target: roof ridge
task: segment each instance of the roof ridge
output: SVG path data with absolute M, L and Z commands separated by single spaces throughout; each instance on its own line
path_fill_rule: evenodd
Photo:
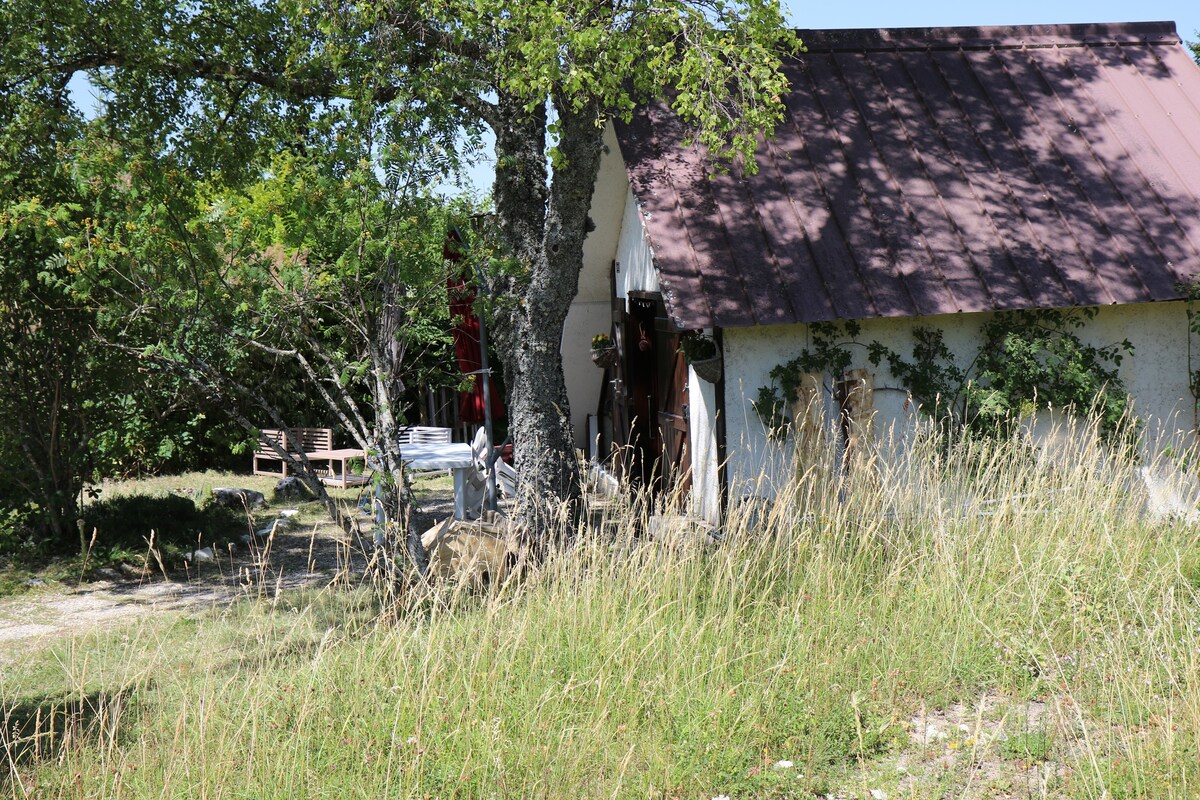
M 825 29 L 796 29 L 808 52 L 834 52 L 844 50 L 921 50 L 1044 47 L 1052 46 L 1069 47 L 1133 44 L 1182 44 L 1174 21 L 1073 23 L 1065 24 L 931 27 Z

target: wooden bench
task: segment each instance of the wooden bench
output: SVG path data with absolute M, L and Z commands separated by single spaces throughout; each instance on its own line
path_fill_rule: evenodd
M 257 448 L 254 454 L 252 470 L 254 475 L 270 475 L 288 477 L 288 462 L 281 460 L 277 452 L 272 447 L 272 443 L 291 454 L 328 452 L 333 450 L 333 441 L 332 428 L 293 428 L 287 431 L 280 429 L 263 429 L 260 434 Z M 260 461 L 276 462 L 281 465 L 282 471 L 275 469 L 265 469 L 260 466 Z

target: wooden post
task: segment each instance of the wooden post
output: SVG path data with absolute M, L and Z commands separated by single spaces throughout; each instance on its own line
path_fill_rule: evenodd
M 852 471 L 869 460 L 873 449 L 875 409 L 873 399 L 873 379 L 866 369 L 847 369 L 838 384 L 837 395 L 840 411 L 840 425 L 845 444 L 843 463 L 847 471 Z
M 826 435 L 826 419 L 822 373 L 802 373 L 792 404 L 793 435 L 795 448 L 795 471 L 798 478 L 802 478 L 812 469 L 819 468 L 828 461 L 828 439 Z

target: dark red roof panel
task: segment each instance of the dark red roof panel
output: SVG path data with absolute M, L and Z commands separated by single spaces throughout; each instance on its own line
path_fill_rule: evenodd
M 808 50 L 785 64 L 792 91 L 784 98 L 787 118 L 759 149 L 757 175 L 712 174 L 702 150 L 680 147 L 687 132 L 662 104 L 644 107 L 617 132 L 654 255 L 669 313 L 682 327 L 724 327 L 1010 309 L 1176 300 L 1175 283 L 1200 272 L 1200 73 L 1170 22 L 1020 27 L 799 31 Z

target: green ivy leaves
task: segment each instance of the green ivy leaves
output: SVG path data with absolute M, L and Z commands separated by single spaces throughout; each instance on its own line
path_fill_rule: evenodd
M 857 342 L 860 329 L 856 322 L 815 324 L 810 327 L 811 344 L 795 358 L 771 370 L 772 385 L 761 387 L 753 404 L 769 431 L 787 433 L 785 410 L 799 387 L 801 373 L 814 372 L 840 377 L 854 362 L 851 346 L 866 347 L 868 361 L 876 367 L 884 363 L 925 414 L 946 421 L 956 427 L 981 436 L 1007 435 L 1016 420 L 1042 409 L 1066 410 L 1077 416 L 1093 415 L 1102 431 L 1115 438 L 1137 422 L 1130 414 L 1130 399 L 1118 371 L 1124 355 L 1132 355 L 1135 347 L 1128 339 L 1099 347 L 1084 343 L 1077 333 L 1098 314 L 1095 308 L 1002 312 L 982 324 L 978 349 L 964 366 L 946 344 L 944 330 L 926 326 L 914 327 L 911 356 L 906 358 L 880 341 Z

